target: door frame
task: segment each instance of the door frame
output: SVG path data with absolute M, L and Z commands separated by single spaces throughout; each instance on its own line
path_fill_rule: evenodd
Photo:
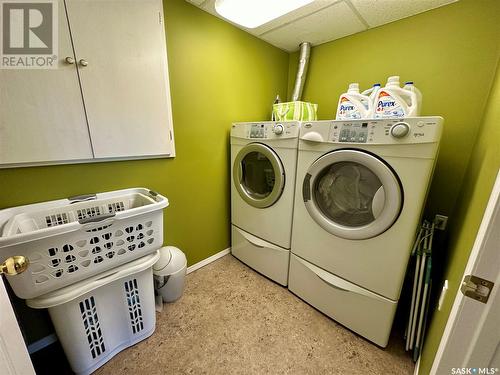
M 485 212 L 466 266 L 460 282 L 464 280 L 465 275 L 474 274 L 480 276 L 487 274 L 496 274 L 495 284 L 492 289 L 488 303 L 483 305 L 465 296 L 462 292 L 458 290 L 443 334 L 430 371 L 431 375 L 437 374 L 441 367 L 451 363 L 458 368 L 467 367 L 467 363 L 463 363 L 472 353 L 476 340 L 471 340 L 477 332 L 476 325 L 472 324 L 463 324 L 468 321 L 482 318 L 489 313 L 494 303 L 498 304 L 500 297 L 498 281 L 498 257 L 495 262 L 490 262 L 495 259 L 495 255 L 498 250 L 491 239 L 491 234 L 500 232 L 500 171 L 499 169 Z M 468 309 L 466 314 L 464 310 L 464 305 L 469 302 L 475 304 L 472 309 Z M 469 340 L 463 340 L 468 336 Z
M 11 303 L 4 284 L 4 279 L 0 274 L 0 361 L 2 373 L 9 375 L 36 375 L 25 343 Z

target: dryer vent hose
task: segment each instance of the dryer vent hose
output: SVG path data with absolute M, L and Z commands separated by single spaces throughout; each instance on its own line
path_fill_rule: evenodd
M 301 100 L 304 86 L 308 68 L 310 56 L 311 46 L 310 42 L 304 42 L 299 45 L 300 49 L 299 62 L 296 79 L 292 95 L 291 101 L 297 101 Z

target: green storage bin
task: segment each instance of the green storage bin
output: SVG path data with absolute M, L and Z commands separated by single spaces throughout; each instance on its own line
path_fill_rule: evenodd
M 292 102 L 288 102 L 278 103 L 273 105 L 273 112 L 276 121 L 312 121 L 317 120 L 317 109 L 318 105 L 312 103 L 300 101 L 296 101 Z

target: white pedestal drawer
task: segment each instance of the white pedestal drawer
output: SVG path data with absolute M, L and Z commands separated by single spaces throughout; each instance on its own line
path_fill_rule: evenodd
M 231 251 L 234 256 L 255 270 L 282 285 L 286 287 L 288 280 L 288 272 L 290 251 L 263 240 L 255 236 L 232 225 L 232 246 Z
M 353 331 L 382 347 L 387 345 L 395 312 L 397 305 L 397 301 L 393 301 L 360 287 L 334 275 L 292 254 L 291 253 L 289 276 L 289 290 L 322 312 Z

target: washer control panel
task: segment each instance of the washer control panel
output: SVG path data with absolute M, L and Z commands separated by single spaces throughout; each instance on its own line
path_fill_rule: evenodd
M 298 138 L 300 127 L 300 123 L 297 121 L 275 122 L 270 121 L 266 122 L 244 123 L 236 123 L 232 125 L 231 132 L 231 136 L 235 137 L 255 140 L 278 139 Z
M 250 127 L 249 138 L 262 138 L 262 139 L 266 138 L 267 128 L 264 124 L 252 124 Z
M 375 119 L 344 121 L 346 120 L 338 120 L 303 122 L 299 138 L 306 140 L 311 140 L 315 142 L 362 144 L 380 144 L 423 143 L 435 142 L 440 139 L 443 119 L 440 117 L 415 117 L 411 118 Z
M 368 125 L 367 121 L 362 123 L 348 123 L 334 124 L 333 127 L 335 137 L 337 138 L 339 142 L 347 142 L 366 143 L 368 136 Z

